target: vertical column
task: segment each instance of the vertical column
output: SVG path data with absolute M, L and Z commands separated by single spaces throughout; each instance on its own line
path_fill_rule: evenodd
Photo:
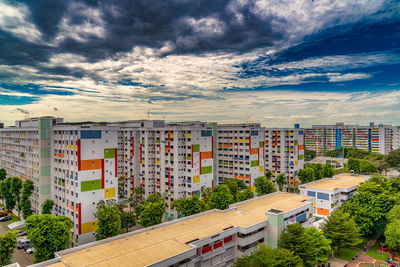
M 277 210 L 271 209 L 271 210 L 267 212 L 267 245 L 270 247 L 275 249 L 278 248 L 278 241 L 281 233 L 284 228 L 284 212 Z
M 46 199 L 51 199 L 50 190 L 51 186 L 50 185 L 50 137 L 51 121 L 48 119 L 39 119 L 38 123 L 39 139 L 39 170 L 39 180 L 37 184 L 39 189 L 38 210 L 36 211 L 40 212 L 40 207 Z

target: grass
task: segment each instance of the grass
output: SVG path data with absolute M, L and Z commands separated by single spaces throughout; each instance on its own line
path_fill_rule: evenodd
M 347 167 L 343 168 L 337 169 L 334 170 L 334 175 L 340 174 L 343 173 L 348 173 L 349 171 Z
M 20 220 L 21 219 L 17 219 L 19 218 L 13 214 L 11 214 L 12 219 L 10 221 L 0 222 L 0 226 L 7 231 L 10 230 L 7 227 L 8 224 L 15 222 Z
M 384 261 L 388 258 L 388 254 L 386 253 L 383 254 L 383 257 L 378 250 L 380 249 L 380 245 L 378 242 L 368 250 L 366 254 L 371 257 L 378 260 L 383 261 Z
M 345 247 L 340 249 L 340 255 L 337 254 L 337 249 L 335 249 L 335 257 L 345 260 L 349 261 L 360 252 L 359 250 L 349 247 Z

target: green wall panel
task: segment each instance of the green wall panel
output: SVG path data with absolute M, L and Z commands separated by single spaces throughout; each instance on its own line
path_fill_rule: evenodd
M 81 192 L 91 191 L 96 190 L 102 189 L 102 181 L 100 178 L 99 180 L 95 180 L 83 181 L 81 183 Z
M 193 147 L 193 152 L 200 152 L 200 148 L 199 144 L 194 144 Z
M 39 131 L 40 139 L 49 139 L 50 137 L 50 120 L 46 119 L 40 119 L 39 122 Z
M 264 142 L 262 141 L 260 142 L 259 143 L 259 148 L 263 148 L 264 144 Z
M 258 160 L 253 160 L 255 161 L 251 161 L 251 167 L 255 167 L 258 166 Z
M 50 176 L 50 167 L 48 166 L 44 166 L 40 167 L 40 176 Z
M 43 158 L 50 158 L 50 148 L 41 148 L 40 151 L 40 157 Z
M 207 174 L 212 173 L 212 166 L 205 166 L 207 167 L 202 167 L 201 170 L 201 174 Z
M 113 148 L 106 148 L 108 149 L 104 149 L 104 156 L 105 160 L 107 158 L 115 158 L 115 149 Z
M 303 160 L 304 156 L 305 155 L 299 155 L 299 160 Z
M 43 195 L 49 195 L 50 193 L 50 185 L 41 185 L 40 188 L 40 194 Z

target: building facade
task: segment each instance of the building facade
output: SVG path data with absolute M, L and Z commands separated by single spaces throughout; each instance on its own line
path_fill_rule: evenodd
M 305 184 L 299 186 L 300 194 L 306 196 L 313 197 L 315 201 L 313 203 L 313 212 L 314 216 L 319 217 L 326 217 L 330 215 L 333 211 L 337 209 L 354 194 L 356 193 L 357 188 L 360 184 L 368 179 L 368 176 L 361 175 L 347 174 L 340 174 L 330 178 L 323 179 Z
M 165 124 L 161 121 L 138 121 L 119 124 L 119 150 L 123 156 L 122 169 L 118 169 L 125 182 L 124 197 L 129 197 L 133 192 L 133 187 L 140 186 L 145 192 L 145 197 L 153 193 L 160 193 L 166 201 L 169 207 L 175 199 L 191 196 L 195 194 L 199 196 L 201 187 L 214 187 L 214 140 L 212 127 L 200 122 L 174 123 Z M 172 220 L 177 218 L 177 212 L 168 208 L 164 220 Z
M 74 225 L 72 230 L 75 244 L 82 244 L 95 241 L 95 230 L 97 230 L 97 220 L 94 215 L 97 210 L 97 203 L 101 200 L 107 200 L 111 199 L 118 200 L 118 156 L 117 152 L 118 144 L 118 128 L 106 126 L 64 124 L 53 127 L 51 138 L 51 154 L 52 158 L 51 163 L 51 197 L 55 204 L 54 209 L 52 213 L 57 216 L 66 216 L 70 218 Z
M 347 125 L 343 123 L 336 123 L 336 125 L 313 125 L 312 128 L 305 129 L 305 149 L 316 151 L 318 155 L 324 155 L 325 152 L 346 147 L 356 148 L 374 153 L 387 154 L 394 149 L 393 144 L 394 136 L 397 128 L 390 125 L 385 125 L 381 124 L 377 125 L 371 122 L 369 126 Z
M 218 182 L 223 183 L 225 179 L 239 179 L 243 180 L 245 184 L 254 190 L 254 183 L 255 179 L 264 175 L 264 129 L 258 124 L 219 124 L 217 127 L 217 143 L 218 151 L 217 164 Z
M 50 173 L 51 153 L 50 149 L 51 137 L 51 130 L 54 125 L 60 124 L 63 120 L 59 118 L 47 117 L 40 117 L 27 120 L 16 121 L 14 127 L 0 128 L 0 168 L 4 168 L 7 172 L 8 177 L 18 177 L 22 180 L 31 179 L 34 183 L 34 190 L 31 199 L 32 208 L 38 215 L 41 211 L 41 206 L 46 200 L 51 198 L 51 184 Z
M 304 131 L 297 125 L 293 128 L 268 128 L 264 129 L 264 145 L 263 156 L 265 159 L 265 170 L 270 170 L 275 178 L 278 174 L 284 174 L 290 183 L 297 184 L 296 178 L 299 170 L 304 168 Z

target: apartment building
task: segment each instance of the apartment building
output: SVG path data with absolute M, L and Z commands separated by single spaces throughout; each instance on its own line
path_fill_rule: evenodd
M 74 123 L 58 125 L 53 127 L 51 133 L 51 197 L 55 204 L 52 214 L 58 216 L 68 216 L 72 221 L 74 226 L 72 230 L 75 244 L 84 244 L 90 242 L 95 241 L 95 230 L 97 230 L 97 220 L 94 215 L 97 210 L 97 203 L 101 200 L 113 199 L 118 200 L 118 156 L 117 152 L 118 144 L 118 127 L 103 126 L 99 126 L 95 124 L 77 124 Z
M 304 168 L 304 132 L 297 123 L 294 128 L 268 128 L 264 129 L 264 143 L 263 156 L 265 160 L 265 170 L 270 170 L 275 177 L 280 174 L 284 174 L 289 182 L 296 183 L 295 179 L 300 169 Z
M 119 175 L 125 178 L 124 197 L 129 197 L 133 192 L 134 187 L 139 186 L 143 188 L 146 196 L 158 192 L 163 196 L 169 206 L 174 200 L 195 194 L 200 196 L 200 190 L 202 186 L 213 187 L 214 183 L 214 145 L 213 128 L 205 123 L 199 122 L 171 123 L 166 124 L 162 121 L 132 121 L 119 123 L 119 152 L 122 160 Z M 177 212 L 168 208 L 165 216 L 165 220 L 173 220 L 177 217 Z
M 36 266 L 73 266 L 91 265 L 112 266 L 187 266 L 193 267 L 210 266 L 232 266 L 235 259 L 244 255 L 249 255 L 261 242 L 276 249 L 281 231 L 288 225 L 294 223 L 304 223 L 311 216 L 314 197 L 278 192 L 231 205 L 228 210 L 212 210 L 191 216 L 133 232 L 62 251 L 56 253 L 55 259 L 35 265 Z
M 313 212 L 314 216 L 319 217 L 326 217 L 341 206 L 343 202 L 347 201 L 352 195 L 356 193 L 357 188 L 362 182 L 366 181 L 369 177 L 364 175 L 344 174 L 339 174 L 332 178 L 328 178 L 319 180 L 312 182 L 306 184 L 300 185 L 300 195 L 313 197 L 316 200 L 313 203 Z
M 50 137 L 51 130 L 54 126 L 63 122 L 63 119 L 50 117 L 39 117 L 26 120 L 22 120 L 16 121 L 14 127 L 0 128 L 0 167 L 5 169 L 9 177 L 18 177 L 23 180 L 30 179 L 34 182 L 34 190 L 31 199 L 32 208 L 38 215 L 41 211 L 41 206 L 44 201 L 51 198 L 51 188 L 50 170 L 51 154 L 50 150 L 51 136 Z
M 306 150 L 311 150 L 316 151 L 318 155 L 322 155 L 327 151 L 338 149 L 345 147 L 351 147 L 360 149 L 375 153 L 386 154 L 393 150 L 393 140 L 395 131 L 393 126 L 380 124 L 376 125 L 371 122 L 369 126 L 347 125 L 343 123 L 336 123 L 336 125 L 313 125 L 312 128 L 305 129 L 305 138 L 304 136 Z
M 400 126 L 397 126 L 393 127 L 393 150 L 399 149 L 400 147 Z
M 240 179 L 244 181 L 246 185 L 254 190 L 254 180 L 259 177 L 264 175 L 264 130 L 259 124 L 255 123 L 256 124 L 218 124 L 217 127 L 218 166 L 217 170 L 219 183 L 223 183 L 225 179 Z

